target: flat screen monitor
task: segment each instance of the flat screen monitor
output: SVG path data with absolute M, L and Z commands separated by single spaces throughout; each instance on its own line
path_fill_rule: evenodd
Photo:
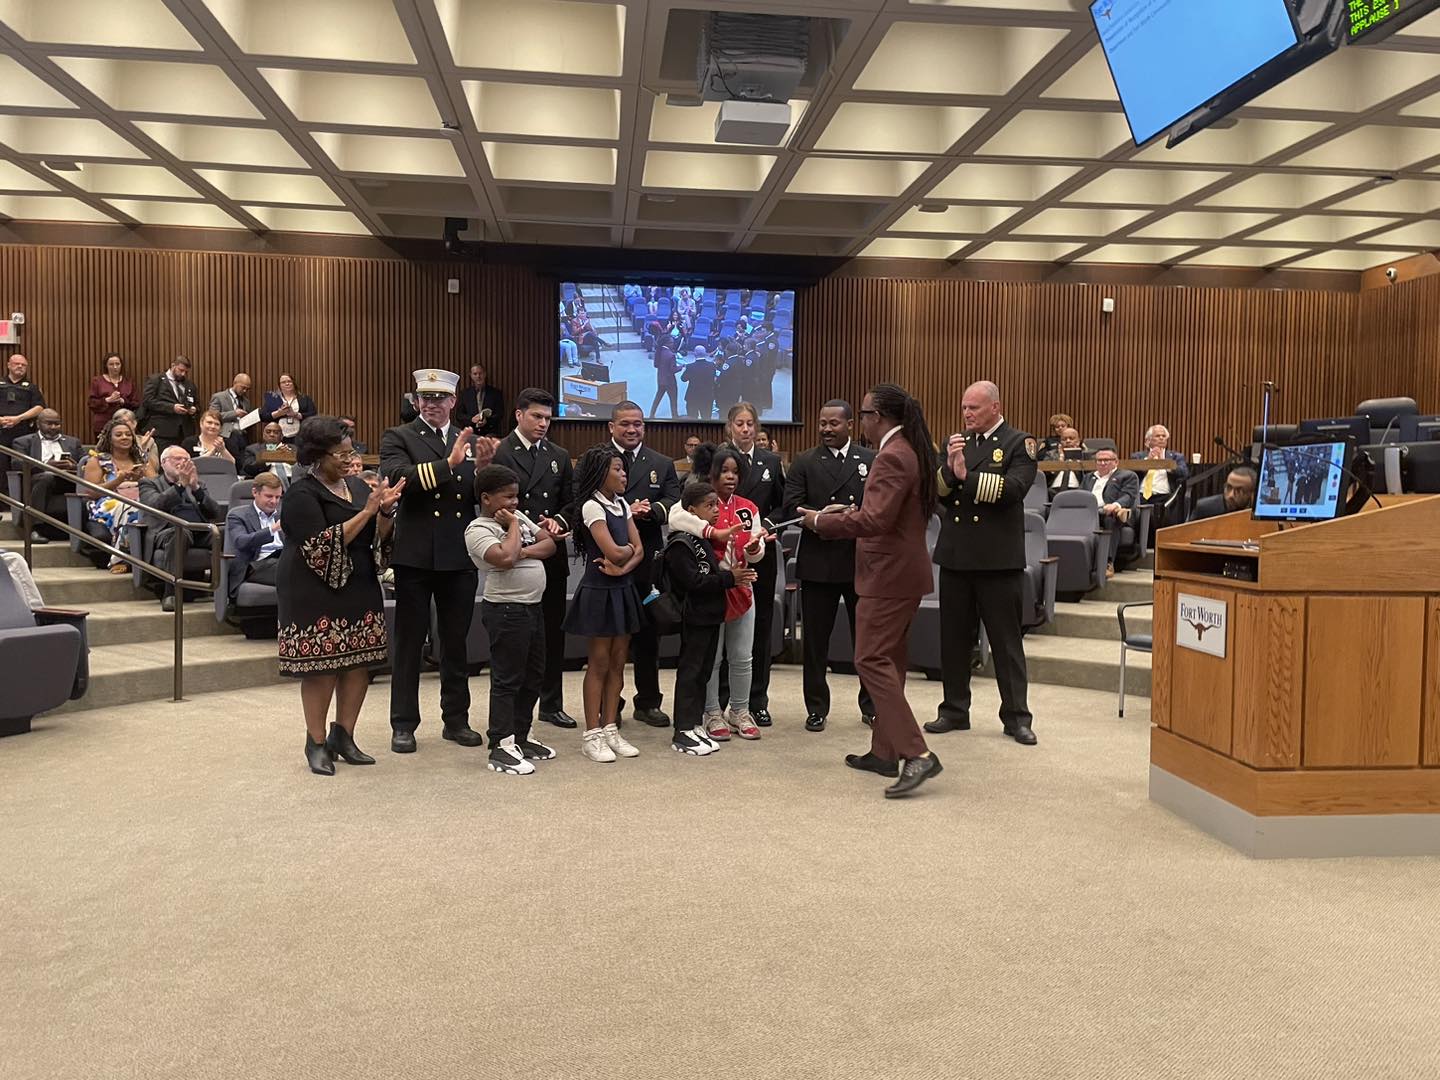
M 1440 415 L 1406 415 L 1398 419 L 1398 441 L 1404 443 L 1429 441 L 1440 435 Z
M 1341 515 L 1345 504 L 1346 476 L 1354 443 L 1334 441 L 1265 448 L 1262 455 L 1253 517 L 1257 520 L 1290 521 L 1328 521 Z
M 756 406 L 761 423 L 794 423 L 795 341 L 795 290 L 760 286 L 716 286 L 699 280 L 678 284 L 674 281 L 587 282 L 563 281 L 558 285 L 557 417 L 607 420 L 615 403 L 627 400 L 638 403 L 648 421 L 723 422 L 730 406 L 743 400 Z
M 1358 445 L 1369 444 L 1371 431 L 1368 417 L 1362 416 L 1323 418 L 1302 420 L 1299 426 L 1300 435 L 1323 436 L 1335 440 L 1350 438 Z
M 1348 0 L 1348 38 L 1351 44 L 1366 44 L 1380 41 L 1426 15 L 1440 8 L 1440 0 Z
M 1092 0 L 1090 11 L 1136 145 L 1141 145 L 1300 42 L 1298 32 L 1287 0 Z

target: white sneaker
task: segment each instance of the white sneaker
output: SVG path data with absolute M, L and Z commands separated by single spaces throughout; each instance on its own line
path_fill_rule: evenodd
M 690 730 L 690 734 L 710 748 L 712 753 L 721 749 L 721 744 L 710 736 L 702 724 Z
M 582 752 L 589 759 L 596 762 L 615 762 L 616 754 L 606 742 L 604 729 L 597 728 L 584 731 L 582 742 Z
M 731 730 L 726 722 L 724 712 L 718 709 L 713 711 L 708 710 L 704 711 L 702 726 L 710 740 L 719 742 L 728 741 L 731 737 Z
M 748 710 L 735 710 L 731 709 L 726 719 L 727 726 L 734 734 L 743 739 L 754 740 L 761 738 L 761 733 L 752 716 Z
M 714 752 L 709 743 L 695 734 L 694 730 L 682 730 L 674 735 L 672 742 L 672 747 L 675 751 L 686 755 L 697 756 L 706 756 Z
M 511 736 L 504 739 L 498 744 L 492 746 L 487 764 L 489 769 L 505 774 L 514 775 L 525 775 L 534 773 L 535 769 L 515 744 L 515 738 Z
M 604 741 L 613 754 L 621 757 L 632 758 L 640 755 L 640 751 L 627 741 L 620 733 L 616 724 L 609 724 L 602 728 Z

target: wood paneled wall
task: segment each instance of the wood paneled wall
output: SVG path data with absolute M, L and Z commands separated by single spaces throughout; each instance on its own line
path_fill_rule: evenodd
M 1261 380 L 1280 384 L 1275 421 L 1348 413 L 1364 396 L 1410 392 L 1426 410 L 1440 410 L 1440 277 L 1364 293 L 836 277 L 800 294 L 797 316 L 797 396 L 805 426 L 775 431 L 787 451 L 811 445 L 819 402 L 836 395 L 857 401 L 867 386 L 886 379 L 903 383 L 924 402 L 937 440 L 959 426 L 959 395 L 968 382 L 986 377 L 1000 384 L 1011 421 L 1038 432 L 1052 411 L 1070 412 L 1085 435 L 1112 436 L 1129 450 L 1153 421 L 1169 425 L 1175 447 L 1215 456 L 1212 435 L 1243 442 L 1258 419 Z M 0 309 L 27 314 L 23 346 L 35 377 L 75 431 L 84 429 L 86 387 L 107 349 L 122 352 L 133 375 L 154 373 L 181 351 L 196 363 L 195 380 L 205 394 L 225 387 L 235 370 L 246 369 L 263 389 L 289 371 L 324 411 L 353 412 L 371 445 L 394 419 L 412 368 L 434 366 L 462 371 L 479 358 L 506 393 L 554 381 L 553 283 L 523 266 L 398 260 L 30 245 L 0 245 Z M 675 456 L 691 430 L 713 438 L 716 425 L 651 425 L 650 442 Z M 556 426 L 556 439 L 576 452 L 604 436 L 603 424 L 566 422 Z M 450 276 L 462 282 L 458 296 L 445 292 Z M 1117 301 L 1113 315 L 1100 312 L 1106 295 Z

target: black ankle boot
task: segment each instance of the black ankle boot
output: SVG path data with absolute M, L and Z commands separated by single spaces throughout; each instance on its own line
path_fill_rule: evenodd
M 324 746 L 332 756 L 352 765 L 371 765 L 375 763 L 375 759 L 361 751 L 356 744 L 352 735 L 336 723 L 332 723 Z
M 305 751 L 307 761 L 312 772 L 321 775 L 334 775 L 335 767 L 326 743 L 317 743 L 307 735 Z

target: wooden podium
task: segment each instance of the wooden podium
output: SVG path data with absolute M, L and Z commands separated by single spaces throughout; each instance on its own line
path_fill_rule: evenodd
M 1381 496 L 1356 515 L 1327 522 L 1282 527 L 1237 513 L 1163 529 L 1158 533 L 1155 576 L 1150 797 L 1251 855 L 1440 854 L 1440 496 Z M 1251 541 L 1245 549 L 1202 544 L 1201 540 Z M 1253 576 L 1253 581 L 1224 576 L 1226 571 Z

